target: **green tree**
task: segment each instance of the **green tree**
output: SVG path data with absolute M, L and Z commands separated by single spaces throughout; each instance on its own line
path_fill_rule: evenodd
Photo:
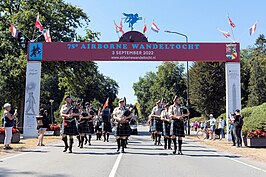
M 199 112 L 206 115 L 211 113 L 217 116 L 225 112 L 225 64 L 216 62 L 206 63 L 200 62 L 202 63 L 194 63 L 191 68 L 189 72 L 190 72 L 190 98 L 192 106 Z
M 266 102 L 266 40 L 264 35 L 260 35 L 256 41 L 255 46 L 254 50 L 253 48 L 251 63 L 250 76 L 248 91 L 249 91 L 248 100 L 248 106 L 257 106 L 265 102 Z

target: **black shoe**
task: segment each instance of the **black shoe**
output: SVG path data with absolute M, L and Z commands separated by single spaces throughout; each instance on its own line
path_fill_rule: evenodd
M 178 155 L 182 155 L 184 154 L 180 151 L 178 151 Z
M 123 148 L 121 152 L 124 153 L 125 153 L 124 149 Z
M 174 149 L 173 154 L 176 154 L 176 150 L 175 151 Z

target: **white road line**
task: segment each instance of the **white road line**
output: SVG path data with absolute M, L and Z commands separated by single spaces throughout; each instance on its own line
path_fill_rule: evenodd
M 19 152 L 19 154 L 12 155 L 4 158 L 0 159 L 0 161 L 4 161 L 10 159 L 20 156 L 28 154 L 34 152 L 44 150 L 50 148 L 47 146 L 45 147 L 44 147 L 36 149 L 24 149 L 27 150 L 31 150 L 31 152 Z M 54 144 L 57 145 L 62 145 L 60 144 Z
M 109 177 L 115 177 L 116 172 L 122 157 L 122 153 L 120 153 L 117 158 L 115 163 L 112 169 L 110 175 L 109 173 Z
M 249 167 L 263 172 L 266 173 L 266 170 L 260 168 L 246 163 L 239 160 L 228 157 L 223 157 L 229 159 L 233 161 L 241 164 Z M 217 152 L 212 152 L 217 155 L 222 155 Z M 205 144 L 205 147 L 210 148 L 210 146 L 206 146 Z M 199 144 L 198 141 L 197 143 Z M 202 147 L 201 149 L 203 149 Z
M 247 166 L 251 168 L 254 168 L 255 169 L 263 172 L 266 173 L 266 170 L 256 167 L 252 165 L 250 165 L 241 161 L 235 159 L 229 158 L 227 158 L 231 160 L 239 163 Z

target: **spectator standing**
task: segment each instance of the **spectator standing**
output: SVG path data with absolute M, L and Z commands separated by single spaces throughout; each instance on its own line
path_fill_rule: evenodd
M 215 137 L 214 137 L 216 126 L 215 127 L 216 120 L 213 116 L 213 114 L 210 114 L 210 121 L 209 119 L 210 125 L 210 133 L 211 137 L 210 140 L 213 140 L 211 139 L 215 140 Z
M 235 114 L 232 114 L 229 120 L 229 134 L 230 134 L 232 139 L 233 145 L 234 147 L 236 145 L 235 141 L 234 126 L 234 118 Z
M 225 125 L 225 121 L 222 116 L 219 120 L 218 124 L 218 128 L 220 132 L 219 139 L 219 140 L 223 140 L 221 139 L 225 137 L 224 132 Z
M 10 147 L 12 136 L 12 129 L 14 125 L 14 119 L 17 114 L 17 110 L 16 109 L 13 115 L 10 113 L 11 109 L 11 104 L 7 103 L 5 104 L 4 105 L 4 113 L 3 117 L 4 123 L 3 123 L 5 130 L 5 131 L 4 148 L 2 149 L 9 150 L 13 148 L 11 147 Z
M 38 125 L 37 130 L 38 128 L 38 141 L 37 146 L 46 146 L 43 143 L 44 134 L 47 128 L 49 128 L 49 122 L 48 113 L 46 109 L 45 111 L 42 107 L 40 110 L 40 115 L 42 118 L 42 125 Z
M 237 147 L 242 147 L 242 139 L 241 134 L 242 128 L 244 121 L 243 123 L 243 118 L 241 116 L 240 111 L 238 108 L 235 113 L 234 120 L 234 132 L 236 139 L 236 143 Z

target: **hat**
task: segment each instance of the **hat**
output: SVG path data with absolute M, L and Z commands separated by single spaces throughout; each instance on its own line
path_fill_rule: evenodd
M 170 105 L 170 103 L 166 103 L 165 106 L 165 107 L 169 107 Z
M 158 104 L 162 101 L 159 100 L 155 103 Z
M 210 118 L 212 116 L 213 118 L 213 114 L 210 114 Z
M 173 100 L 174 101 L 180 97 L 176 95 Z
M 70 96 L 68 95 L 67 94 L 64 98 L 64 100 L 69 99 L 70 99 Z
M 122 102 L 126 101 L 123 99 L 125 98 L 120 98 L 119 101 L 119 103 Z
M 240 110 L 238 109 L 235 110 L 237 111 L 235 112 L 240 113 Z
M 11 107 L 11 104 L 7 103 L 4 104 L 4 109 L 9 108 L 7 107 Z

